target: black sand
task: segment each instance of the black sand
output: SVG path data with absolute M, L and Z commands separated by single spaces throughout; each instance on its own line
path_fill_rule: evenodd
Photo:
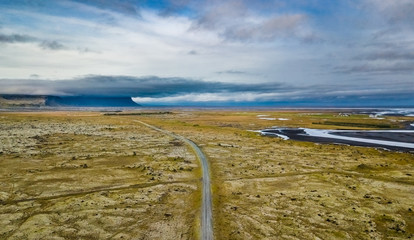
M 407 148 L 395 146 L 382 145 L 378 144 L 370 143 L 359 142 L 347 140 L 331 138 L 309 136 L 305 134 L 305 130 L 292 128 L 293 129 L 281 129 L 267 130 L 263 131 L 264 134 L 271 133 L 266 136 L 275 137 L 271 135 L 272 133 L 284 135 L 288 137 L 293 140 L 311 142 L 325 144 L 342 144 L 354 146 L 381 148 L 387 149 L 395 151 L 410 152 L 414 152 L 414 148 Z M 404 142 L 414 143 L 414 133 L 404 133 L 396 134 L 392 132 L 383 132 L 375 134 L 371 134 L 366 132 L 356 131 L 358 132 L 346 132 L 345 134 L 341 133 L 335 133 L 335 134 L 344 136 L 382 140 Z

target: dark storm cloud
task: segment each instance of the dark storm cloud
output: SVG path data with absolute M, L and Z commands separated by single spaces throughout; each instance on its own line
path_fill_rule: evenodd
M 112 96 L 129 96 L 152 97 L 162 97 L 180 94 L 197 93 L 237 92 L 247 92 L 251 91 L 264 93 L 278 91 L 282 92 L 291 90 L 288 86 L 276 83 L 268 84 L 239 84 L 215 82 L 207 82 L 181 78 L 138 77 L 118 76 L 87 76 L 87 77 L 71 80 L 54 81 L 44 80 L 0 80 L 0 93 L 5 94 L 31 94 L 40 92 L 45 94 L 72 95 Z
M 0 33 L 0 43 L 19 43 L 34 42 L 38 40 L 34 37 L 28 35 L 16 34 L 11 34 L 9 35 Z
M 41 95 L 70 96 L 97 96 L 106 97 L 121 96 L 145 98 L 153 98 L 155 103 L 158 99 L 173 97 L 191 96 L 180 101 L 184 102 L 192 102 L 195 96 L 205 94 L 213 94 L 209 101 L 215 102 L 214 93 L 218 96 L 226 96 L 227 102 L 254 102 L 255 104 L 278 101 L 291 102 L 306 101 L 310 103 L 343 104 L 345 100 L 349 103 L 366 103 L 370 101 L 374 103 L 386 99 L 393 99 L 397 101 L 411 99 L 414 86 L 409 82 L 404 83 L 372 86 L 348 84 L 300 86 L 296 86 L 277 83 L 254 83 L 248 84 L 213 82 L 207 82 L 182 78 L 139 77 L 119 76 L 89 76 L 72 80 L 51 81 L 47 80 L 11 80 L 6 79 L 0 80 L 0 94 L 18 94 Z

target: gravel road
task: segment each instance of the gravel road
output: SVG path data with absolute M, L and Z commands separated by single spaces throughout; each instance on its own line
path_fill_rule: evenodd
M 210 181 L 209 170 L 208 162 L 205 156 L 199 147 L 195 143 L 190 140 L 179 135 L 173 133 L 166 130 L 161 129 L 141 121 L 136 120 L 134 121 L 139 123 L 155 130 L 166 134 L 170 136 L 185 142 L 187 144 L 193 149 L 201 163 L 202 167 L 202 182 L 203 186 L 202 191 L 202 205 L 201 228 L 201 240 L 213 240 L 212 210 L 212 201 Z

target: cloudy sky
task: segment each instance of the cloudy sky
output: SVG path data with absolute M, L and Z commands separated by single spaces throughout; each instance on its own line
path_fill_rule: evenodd
M 46 94 L 64 96 L 74 95 L 113 96 L 131 96 L 136 101 L 145 105 L 237 105 L 296 106 L 414 106 L 414 13 L 414 0 L 293 0 L 124 0 L 0 0 L 0 94 Z

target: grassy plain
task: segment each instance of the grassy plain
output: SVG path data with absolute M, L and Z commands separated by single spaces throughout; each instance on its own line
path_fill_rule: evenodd
M 216 239 L 401 239 L 414 238 L 414 154 L 339 145 L 324 145 L 265 137 L 251 131 L 273 126 L 350 129 L 402 127 L 406 121 L 414 121 L 412 117 L 387 117 L 383 119 L 374 119 L 364 115 L 340 116 L 335 112 L 301 111 L 188 111 L 179 110 L 166 114 L 104 116 L 100 113 L 74 112 L 44 113 L 0 113 L 0 170 L 1 176 L 0 203 L 0 238 L 17 239 L 51 237 L 55 238 L 113 239 L 197 239 L 200 198 L 199 165 L 192 152 L 179 142 L 138 124 L 133 120 L 140 120 L 189 138 L 199 145 L 210 161 L 213 196 L 214 231 Z M 259 119 L 263 117 L 275 120 Z

